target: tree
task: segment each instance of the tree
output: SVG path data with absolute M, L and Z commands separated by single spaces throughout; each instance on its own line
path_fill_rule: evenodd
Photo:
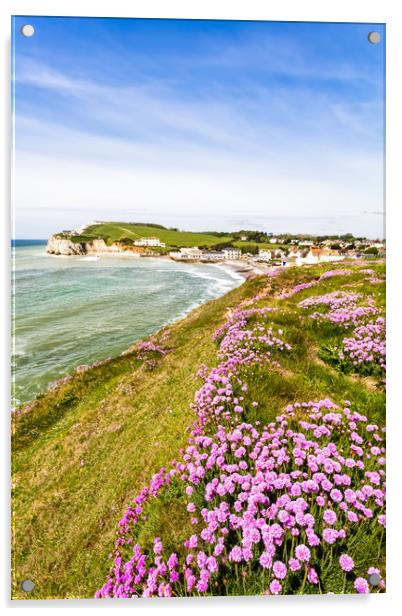
M 378 255 L 379 253 L 377 248 L 373 246 L 368 248 L 363 252 L 366 254 Z
M 229 248 L 233 248 L 233 244 L 230 242 L 219 242 L 210 247 L 213 248 L 211 249 L 218 251 L 223 250 Z
M 250 244 L 246 246 L 242 246 L 241 249 L 242 253 L 249 253 L 253 255 L 259 254 L 258 253 L 258 247 L 255 245 L 250 245 Z

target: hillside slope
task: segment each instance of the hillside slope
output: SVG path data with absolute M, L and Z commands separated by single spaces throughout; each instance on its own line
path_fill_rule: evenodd
M 269 248 L 274 249 L 283 248 L 282 244 L 272 244 L 268 242 L 243 241 L 237 240 L 229 233 L 205 232 L 195 232 L 166 228 L 160 225 L 120 222 L 103 222 L 89 225 L 78 235 L 70 235 L 62 233 L 56 233 L 56 237 L 68 237 L 72 243 L 78 243 L 93 242 L 100 238 L 104 239 L 109 246 L 113 243 L 123 242 L 129 245 L 140 238 L 156 236 L 161 242 L 166 244 L 166 251 L 159 249 L 163 252 L 167 252 L 169 248 L 193 247 L 197 246 L 210 248 L 223 243 L 229 243 L 241 249 L 245 252 L 258 248 Z
M 124 355 L 85 372 L 38 399 L 31 407 L 15 414 L 13 421 L 13 597 L 23 598 L 18 584 L 26 577 L 37 585 L 30 598 L 90 597 L 104 584 L 110 568 L 108 554 L 112 552 L 119 521 L 124 514 L 119 553 L 124 563 L 136 541 L 145 555 L 163 544 L 163 558 L 173 551 L 181 560 L 191 548 L 182 544 L 193 534 L 202 532 L 202 515 L 191 513 L 184 483 L 161 474 L 156 496 L 145 507 L 146 518 L 135 524 L 128 505 L 161 467 L 175 468 L 186 477 L 180 449 L 186 446 L 195 418 L 200 422 L 196 434 L 213 435 L 219 421 L 228 427 L 238 420 L 259 426 L 271 421 L 290 404 L 331 399 L 334 404 L 346 405 L 383 427 L 385 420 L 385 399 L 381 360 L 376 356 L 355 366 L 346 355 L 338 356 L 346 334 L 342 315 L 357 310 L 352 327 L 359 327 L 358 319 L 380 319 L 384 302 L 383 265 L 348 264 L 339 272 L 321 275 L 331 266 L 295 268 L 273 277 L 255 277 L 222 298 L 204 305 L 180 322 L 165 328 L 146 343 L 140 343 Z M 222 359 L 244 354 L 239 339 L 259 358 L 240 366 L 233 385 L 234 398 L 226 401 L 222 418 L 211 414 L 211 401 L 203 389 L 213 366 L 222 366 Z M 240 568 L 226 561 L 219 571 L 207 574 L 213 578 L 205 593 L 263 593 L 270 579 L 261 580 L 262 565 L 248 566 L 248 576 L 240 577 Z M 382 526 L 367 540 L 367 528 L 360 524 L 351 540 L 360 538 L 353 557 L 361 575 L 376 555 L 376 563 L 384 562 Z M 143 592 L 144 581 L 126 580 L 126 590 L 112 577 L 102 592 L 106 596 L 128 596 Z M 352 585 L 330 569 L 323 572 L 321 583 L 328 589 L 328 577 L 334 580 L 332 591 L 353 590 Z M 181 579 L 162 583 L 162 593 L 185 594 L 191 591 Z M 202 507 L 204 482 L 195 485 L 194 508 Z M 259 329 L 263 338 L 254 341 L 251 327 Z M 342 294 L 340 306 L 331 304 L 340 290 Z M 301 591 L 294 580 L 286 592 Z M 323 304 L 309 299 L 321 295 L 326 298 Z M 201 366 L 204 385 L 196 376 Z M 309 586 L 303 592 L 315 592 L 312 581 Z M 246 389 L 236 390 L 241 380 Z M 337 313 L 332 321 L 324 315 Z M 198 390 L 194 409 L 190 407 Z M 202 583 L 195 593 L 204 592 Z M 323 317 L 310 318 L 320 311 Z M 176 458 L 180 466 L 170 463 Z
M 201 245 L 210 246 L 215 244 L 220 241 L 229 241 L 233 238 L 228 234 L 221 237 L 217 235 L 205 233 L 181 231 L 173 229 L 169 229 L 155 225 L 110 222 L 88 226 L 84 231 L 84 237 L 92 237 L 104 236 L 110 239 L 108 241 L 118 241 L 124 239 L 130 239 L 134 241 L 144 237 L 150 237 L 155 236 L 165 243 L 169 246 L 186 247 Z

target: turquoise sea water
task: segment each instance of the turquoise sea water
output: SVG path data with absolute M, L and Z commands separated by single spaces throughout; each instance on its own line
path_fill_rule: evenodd
M 156 331 L 166 324 L 179 319 L 199 304 L 221 295 L 242 283 L 240 275 L 225 267 L 203 264 L 182 264 L 163 259 L 122 257 L 71 257 L 50 256 L 45 253 L 46 244 L 20 240 L 13 247 L 13 327 L 14 337 L 12 362 L 13 376 L 13 405 L 30 400 L 45 389 L 49 383 L 67 374 L 78 365 L 117 355 L 139 339 Z

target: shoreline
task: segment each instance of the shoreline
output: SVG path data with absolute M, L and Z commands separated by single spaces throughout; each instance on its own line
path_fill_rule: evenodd
M 98 260 L 102 257 L 111 258 L 126 258 L 130 260 L 147 259 L 154 259 L 187 265 L 210 265 L 224 268 L 228 268 L 242 276 L 245 280 L 254 275 L 262 275 L 280 266 L 273 266 L 263 262 L 250 263 L 249 261 L 235 260 L 210 261 L 175 259 L 167 255 L 143 255 L 129 251 L 115 252 L 104 252 L 90 253 L 86 255 L 65 255 L 49 253 L 45 251 L 46 256 L 53 258 L 73 258 L 85 261 L 89 261 Z
M 237 273 L 243 276 L 245 280 L 255 275 L 263 275 L 276 268 L 276 266 L 270 266 L 262 262 L 260 263 L 252 263 L 247 262 L 232 260 L 234 261 L 227 261 L 222 263 L 222 267 L 228 267 Z
M 155 331 L 147 336 L 138 338 L 117 354 L 112 356 L 100 358 L 91 364 L 78 364 L 73 367 L 61 377 L 48 383 L 35 397 L 25 401 L 15 406 L 11 406 L 11 413 L 17 415 L 30 411 L 41 397 L 58 390 L 61 386 L 70 382 L 77 376 L 90 370 L 114 361 L 132 351 L 133 347 L 142 341 L 157 335 L 167 327 L 175 325 L 188 317 L 199 308 L 219 299 L 236 289 L 240 287 L 250 278 L 265 273 L 269 268 L 264 271 L 250 264 L 246 264 L 240 261 L 229 261 L 217 263 L 193 262 L 182 262 L 186 265 L 193 265 L 197 264 L 206 265 L 212 265 L 221 269 L 227 269 L 239 275 L 240 283 L 233 288 L 215 298 L 211 298 L 190 307 L 182 312 L 174 319 L 161 324 Z M 168 256 L 163 255 L 157 259 L 162 258 L 171 262 L 176 262 Z M 82 256 L 76 255 L 69 255 L 77 258 L 82 260 Z M 54 257 L 58 256 L 67 257 L 64 255 L 50 255 L 47 256 Z M 121 256 L 113 253 L 112 257 Z M 110 257 L 110 253 L 102 256 Z M 133 258 L 130 254 L 127 258 Z

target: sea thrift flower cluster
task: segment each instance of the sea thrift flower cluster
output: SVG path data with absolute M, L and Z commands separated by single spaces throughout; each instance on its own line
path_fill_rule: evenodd
M 261 300 L 266 299 L 270 292 L 270 287 L 269 285 L 259 292 L 254 296 L 248 299 L 243 300 L 239 305 L 239 308 L 244 308 L 252 305 Z M 285 267 L 274 267 L 264 274 L 265 278 L 271 279 L 277 277 L 284 271 Z
M 362 269 L 361 268 L 360 273 L 368 275 L 367 279 L 370 283 L 375 284 L 381 283 L 385 282 L 385 277 L 378 277 L 373 269 L 367 268 L 366 269 Z
M 322 295 L 309 297 L 298 304 L 300 308 L 309 308 L 313 306 L 323 306 L 329 309 L 325 313 L 317 312 L 310 315 L 311 318 L 326 320 L 346 328 L 358 324 L 363 320 L 378 313 L 378 309 L 375 306 L 372 298 L 368 298 L 366 305 L 357 305 L 362 296 L 359 292 L 350 293 L 343 291 L 335 291 Z
M 279 299 L 287 299 L 291 297 L 308 288 L 314 287 L 320 283 L 318 282 L 337 276 L 346 276 L 351 275 L 354 271 L 347 269 L 339 269 L 335 270 L 330 270 L 325 272 L 317 279 L 307 282 L 297 284 L 293 288 L 288 291 L 284 292 L 279 295 Z
M 310 288 L 317 285 L 319 281 L 318 280 L 314 280 L 312 281 L 298 284 L 288 291 L 284 292 L 279 295 L 279 299 L 287 299 L 291 297 L 308 288 Z
M 309 316 L 316 319 L 329 321 L 346 329 L 351 329 L 351 335 L 343 338 L 341 349 L 336 349 L 337 355 L 337 360 L 346 367 L 351 366 L 363 374 L 384 373 L 386 368 L 385 358 L 386 354 L 386 344 L 385 340 L 386 334 L 385 321 L 384 317 L 380 316 L 373 320 L 379 311 L 375 306 L 373 301 L 370 297 L 365 305 L 358 305 L 358 301 L 362 298 L 360 293 L 348 293 L 340 290 L 323 295 L 310 297 L 299 303 L 299 307 L 306 308 L 313 306 L 324 306 L 330 309 L 325 313 L 314 313 Z
M 257 309 L 239 310 L 233 313 L 225 324 L 214 333 L 213 340 L 221 339 L 218 353 L 218 357 L 223 361 L 209 372 L 200 371 L 199 375 L 205 382 L 197 392 L 192 407 L 198 418 L 194 425 L 193 429 L 196 434 L 203 432 L 203 426 L 213 418 L 230 422 L 244 411 L 243 403 L 244 395 L 248 388 L 240 373 L 244 368 L 259 364 L 266 364 L 279 369 L 280 363 L 275 357 L 282 352 L 291 350 L 291 346 L 282 338 L 283 333 L 281 329 L 274 330 L 264 318 L 272 309 Z
M 141 359 L 144 355 L 144 353 L 151 352 L 156 352 L 162 355 L 166 355 L 170 350 L 162 347 L 156 343 L 152 341 L 141 341 L 137 344 L 137 348 L 140 352 L 137 356 Z
M 385 500 L 383 431 L 348 406 L 340 409 L 329 400 L 292 404 L 273 422 L 261 428 L 242 421 L 231 427 L 220 425 L 212 436 L 201 434 L 191 437 L 182 462 L 175 462 L 176 480 L 184 483 L 188 497 L 187 510 L 199 519 L 198 532 L 187 538 L 180 559 L 175 552 L 165 555 L 161 540 L 156 536 L 151 553 L 143 552 L 138 544 L 127 550 L 144 502 L 150 494 L 155 495 L 173 477 L 164 471 L 153 479 L 152 486 L 136 498 L 136 506 L 124 519 L 116 545 L 114 565 L 109 580 L 97 593 L 97 597 L 158 596 L 213 592 L 215 585 L 222 583 L 221 574 L 229 565 L 247 573 L 258 568 L 265 571 L 263 592 L 268 584 L 271 595 L 281 593 L 288 583 L 303 589 L 305 584 L 318 587 L 326 583 L 319 576 L 319 552 L 334 558 L 338 552 L 338 566 L 346 574 L 352 574 L 355 567 L 353 557 L 344 550 L 351 533 L 355 539 L 362 525 L 362 537 L 379 527 Z M 368 583 L 361 577 L 356 577 L 354 583 L 355 592 L 368 592 Z M 123 558 L 122 546 L 126 548 L 127 557 Z
M 336 270 L 330 270 L 325 272 L 320 276 L 320 280 L 325 280 L 331 278 L 335 276 L 347 276 L 353 274 L 353 271 L 348 269 L 340 269 Z
M 323 559 L 339 569 L 357 593 L 366 592 L 366 583 L 361 571 L 356 571 L 353 549 L 367 535 L 385 532 L 385 465 L 384 431 L 350 406 L 346 400 L 341 409 L 329 399 L 294 403 L 267 425 L 246 422 L 247 407 L 258 404 L 247 399 L 249 375 L 256 364 L 262 363 L 272 370 L 279 366 L 276 357 L 291 350 L 283 331 L 275 328 L 269 321 L 271 309 L 236 310 L 215 334 L 220 364 L 210 370 L 203 366 L 198 373 L 204 382 L 197 392 L 192 406 L 197 418 L 180 461 L 172 461 L 170 470 L 162 469 L 133 501 L 120 522 L 109 578 L 96 597 L 177 596 L 197 594 L 227 594 L 228 584 L 254 576 L 261 580 L 261 593 L 303 592 L 326 591 L 327 580 L 320 565 Z M 172 551 L 166 550 L 160 537 L 156 536 L 151 545 L 141 546 L 134 538 L 149 506 L 172 482 L 185 498 L 184 512 L 194 530 Z M 330 295 L 337 306 L 346 306 L 360 298 L 359 294 Z
M 375 275 L 375 273 L 373 269 L 369 268 L 365 268 L 358 270 L 361 272 L 359 273 L 370 275 Z
M 340 360 L 347 356 L 355 366 L 362 365 L 377 366 L 385 372 L 386 364 L 385 319 L 379 316 L 375 321 L 355 328 L 352 337 L 347 337 L 343 339 L 343 350 L 339 354 Z

